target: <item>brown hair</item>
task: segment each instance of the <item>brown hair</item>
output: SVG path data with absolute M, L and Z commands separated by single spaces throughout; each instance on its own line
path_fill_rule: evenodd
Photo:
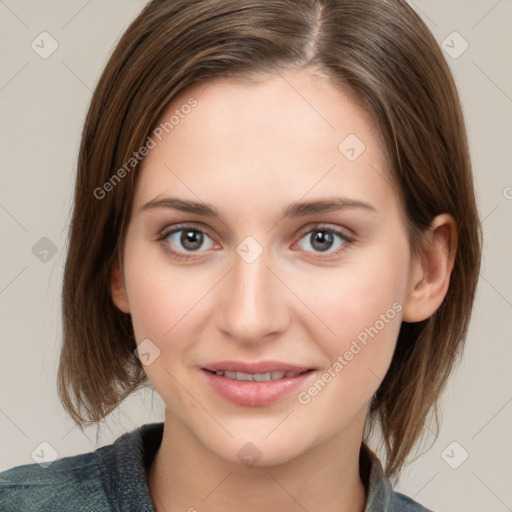
M 419 16 L 402 0 L 156 0 L 149 3 L 124 33 L 109 60 L 94 91 L 82 134 L 62 298 L 63 343 L 58 374 L 58 393 L 65 408 L 79 427 L 99 422 L 132 392 L 148 383 L 142 365 L 133 352 L 136 347 L 130 316 L 116 309 L 109 292 L 110 264 L 121 255 L 135 183 L 136 167 L 99 200 L 95 192 L 117 172 L 146 141 L 166 106 L 179 92 L 195 82 L 224 77 L 246 77 L 306 66 L 316 69 L 361 99 L 374 116 L 387 153 L 391 175 L 397 184 L 413 252 L 421 249 L 421 235 L 438 213 L 451 213 L 458 227 L 458 246 L 447 295 L 435 314 L 420 323 L 402 323 L 391 367 L 371 401 L 365 440 L 378 420 L 386 450 L 386 475 L 391 478 L 400 472 L 409 453 L 425 431 L 425 419 L 433 411 L 439 433 L 438 401 L 451 371 L 461 355 L 471 314 L 480 265 L 482 239 L 480 222 L 476 206 L 465 124 L 455 83 L 437 42 Z

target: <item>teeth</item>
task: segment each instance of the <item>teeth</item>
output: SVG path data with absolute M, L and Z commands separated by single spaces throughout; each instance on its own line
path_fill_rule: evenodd
M 263 374 L 254 374 L 252 380 L 257 381 L 269 381 L 273 378 L 272 377 L 271 373 L 267 373 Z
M 215 374 L 231 379 L 241 381 L 265 381 L 278 380 L 284 378 L 289 378 L 294 377 L 299 375 L 304 372 L 288 372 L 278 371 L 270 372 L 262 374 L 253 374 L 242 372 L 216 371 Z
M 252 381 L 253 380 L 253 376 L 251 374 L 240 372 L 236 372 L 236 380 Z

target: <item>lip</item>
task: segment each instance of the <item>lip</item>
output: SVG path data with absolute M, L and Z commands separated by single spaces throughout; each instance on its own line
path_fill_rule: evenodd
M 314 369 L 271 361 L 258 363 L 222 362 L 202 368 L 201 373 L 205 376 L 206 380 L 215 392 L 225 399 L 237 405 L 252 407 L 262 407 L 270 405 L 301 387 L 316 373 Z M 268 381 L 237 381 L 211 372 L 223 370 L 228 371 L 238 371 L 246 373 L 266 373 L 270 371 L 279 371 L 304 372 L 297 376 Z
M 273 371 L 294 372 L 302 372 L 315 369 L 308 366 L 302 366 L 290 364 L 278 361 L 269 360 L 269 361 L 252 362 L 234 361 L 222 361 L 210 364 L 204 366 L 203 369 L 208 370 L 213 372 L 218 371 L 225 371 L 250 373 L 252 374 L 273 372 Z

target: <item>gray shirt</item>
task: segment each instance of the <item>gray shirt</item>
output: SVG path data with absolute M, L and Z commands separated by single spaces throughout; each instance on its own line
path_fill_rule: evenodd
M 90 452 L 58 459 L 45 468 L 36 463 L 18 466 L 0 473 L 0 511 L 11 512 L 155 512 L 147 481 L 148 470 L 162 439 L 164 423 L 154 423 L 144 425 L 120 437 L 113 443 Z M 382 466 L 376 455 L 363 442 L 360 452 L 360 473 L 367 492 L 367 504 L 364 512 L 432 512 L 404 495 L 393 491 L 389 480 L 384 476 Z

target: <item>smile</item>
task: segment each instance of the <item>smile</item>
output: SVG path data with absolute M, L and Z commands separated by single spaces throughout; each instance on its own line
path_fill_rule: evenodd
M 310 370 L 306 370 L 301 372 L 292 372 L 276 371 L 264 373 L 251 373 L 239 372 L 223 371 L 219 371 L 211 372 L 217 375 L 227 377 L 225 378 L 241 381 L 255 381 L 260 382 L 278 380 L 286 378 L 296 377 Z
M 201 373 L 206 377 L 206 382 L 209 388 L 217 395 L 231 403 L 239 406 L 254 407 L 261 407 L 268 406 L 290 395 L 299 388 L 306 386 L 309 381 L 314 378 L 317 372 L 310 369 L 303 369 L 299 371 L 290 371 L 276 370 L 263 373 L 253 373 L 223 370 L 211 370 L 203 368 Z

